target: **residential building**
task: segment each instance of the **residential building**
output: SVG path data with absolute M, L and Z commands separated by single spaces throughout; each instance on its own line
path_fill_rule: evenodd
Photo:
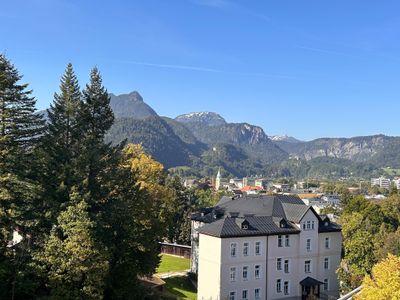
M 318 215 L 314 209 L 304 204 L 298 196 L 286 195 L 267 196 L 263 195 L 246 195 L 240 198 L 222 197 L 218 204 L 213 208 L 204 209 L 192 215 L 192 270 L 198 273 L 198 300 L 279 299 L 304 299 L 313 295 L 320 296 L 325 295 L 338 296 L 339 285 L 335 271 L 340 264 L 342 239 L 340 226 L 330 221 L 328 217 Z
M 327 203 L 331 206 L 336 206 L 340 205 L 341 199 L 340 195 L 336 194 L 326 194 L 322 196 L 321 199 L 322 200 Z
M 371 186 L 377 186 L 381 188 L 390 189 L 391 183 L 390 179 L 388 179 L 384 177 L 380 177 L 378 178 L 372 178 L 371 181 Z
M 400 178 L 396 178 L 393 180 L 395 187 L 398 189 L 396 190 L 400 190 Z
M 246 186 L 242 188 L 241 187 L 240 191 L 249 195 L 250 194 L 258 194 L 261 190 L 262 192 L 263 188 L 259 186 Z
M 254 186 L 261 187 L 263 189 L 267 190 L 273 186 L 273 185 L 272 181 L 268 180 L 269 179 L 260 178 L 259 179 L 255 179 Z
M 235 178 L 234 179 L 230 179 L 229 183 L 235 185 L 236 188 L 241 189 L 243 186 L 243 179 Z

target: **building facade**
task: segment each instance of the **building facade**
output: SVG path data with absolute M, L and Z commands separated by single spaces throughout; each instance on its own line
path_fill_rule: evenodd
M 197 256 L 191 265 L 197 265 L 193 270 L 198 272 L 198 300 L 204 300 L 300 299 L 306 299 L 311 296 L 338 297 L 339 285 L 335 271 L 339 266 L 341 254 L 341 228 L 324 216 L 319 216 L 312 208 L 305 205 L 298 197 L 279 195 L 277 196 L 248 196 L 232 199 L 224 196 L 216 207 L 193 215 L 191 220 L 196 226 L 193 243 L 197 250 L 196 254 L 192 252 L 192 257 Z
M 377 186 L 381 188 L 390 189 L 391 184 L 391 180 L 387 178 L 383 177 L 378 177 L 380 178 L 372 178 L 371 181 L 371 186 Z

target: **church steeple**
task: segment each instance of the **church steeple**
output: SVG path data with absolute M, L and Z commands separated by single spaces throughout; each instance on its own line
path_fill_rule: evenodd
M 219 190 L 221 183 L 221 176 L 220 169 L 219 167 L 217 174 L 215 184 L 215 189 L 218 190 Z

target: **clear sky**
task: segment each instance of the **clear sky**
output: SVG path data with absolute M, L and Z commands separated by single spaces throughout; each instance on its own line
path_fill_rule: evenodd
M 172 117 L 191 111 L 214 111 L 220 113 L 228 122 L 246 122 L 264 127 L 267 134 L 287 134 L 305 140 L 322 137 L 369 135 L 378 133 L 400 135 L 400 1 L 353 0 L 315 1 L 303 0 L 144 0 L 140 1 L 104 0 L 0 0 L 0 50 L 11 59 L 34 91 L 40 109 L 48 107 L 67 63 L 72 62 L 82 85 L 86 84 L 90 68 L 96 65 L 100 68 L 108 91 L 117 94 L 138 90 L 147 102 L 161 115 Z

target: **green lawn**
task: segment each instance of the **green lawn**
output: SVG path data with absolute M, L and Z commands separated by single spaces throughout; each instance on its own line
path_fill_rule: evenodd
M 186 270 L 190 268 L 190 260 L 188 259 L 174 256 L 165 254 L 161 254 L 161 262 L 156 272 L 157 273 L 177 272 Z
M 197 294 L 195 289 L 187 276 L 183 276 L 185 277 L 171 277 L 163 280 L 165 280 L 166 281 L 165 292 L 167 295 L 172 295 L 178 298 L 179 299 L 185 299 L 196 300 L 197 298 Z
M 384 168 L 382 169 L 390 176 L 399 176 L 400 174 L 400 169 Z

